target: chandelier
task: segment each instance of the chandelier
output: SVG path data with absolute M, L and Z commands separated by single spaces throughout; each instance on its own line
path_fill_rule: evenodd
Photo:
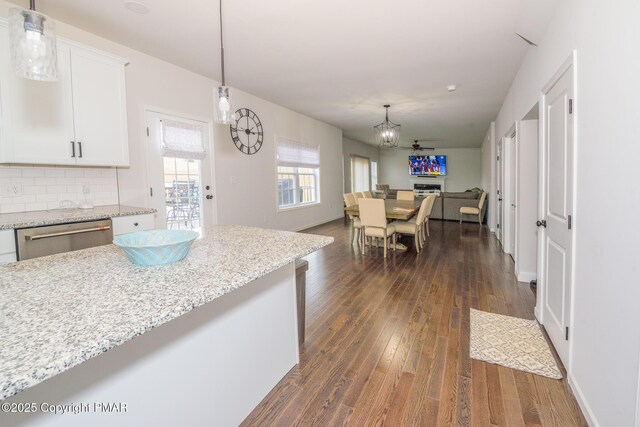
M 376 140 L 381 148 L 394 148 L 398 146 L 399 135 L 401 126 L 392 122 L 389 120 L 388 111 L 390 105 L 384 105 L 385 111 L 385 120 L 381 123 L 374 126 L 374 133 Z

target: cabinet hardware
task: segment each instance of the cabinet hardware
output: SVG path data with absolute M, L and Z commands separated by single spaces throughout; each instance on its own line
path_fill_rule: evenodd
M 75 147 L 75 143 L 74 141 L 70 141 L 72 148 L 72 153 L 71 157 L 74 158 L 76 157 Z

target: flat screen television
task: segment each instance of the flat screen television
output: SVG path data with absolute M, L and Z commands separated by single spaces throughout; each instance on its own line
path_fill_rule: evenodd
M 411 176 L 447 176 L 447 170 L 446 155 L 411 155 L 409 158 L 409 172 Z

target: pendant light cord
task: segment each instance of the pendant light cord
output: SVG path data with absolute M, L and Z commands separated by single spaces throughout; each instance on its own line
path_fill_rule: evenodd
M 220 30 L 220 35 L 221 57 L 221 62 L 222 82 L 222 86 L 225 86 L 225 78 L 224 55 L 223 33 L 222 14 L 222 0 L 220 0 L 219 3 L 219 8 Z M 33 2 L 36 0 L 30 0 Z

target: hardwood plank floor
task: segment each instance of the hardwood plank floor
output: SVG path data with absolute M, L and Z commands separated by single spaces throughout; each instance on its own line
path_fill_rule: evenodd
M 497 241 L 486 228 L 470 223 L 431 221 L 431 235 L 423 251 L 416 256 L 411 239 L 405 238 L 411 249 L 406 252 L 391 252 L 384 260 L 381 248 L 368 249 L 363 257 L 357 245 L 351 245 L 351 230 L 341 219 L 305 231 L 334 236 L 335 243 L 307 257 L 310 267 L 307 276 L 307 312 L 306 341 L 301 350 L 300 364 L 292 369 L 243 422 L 244 426 L 332 426 L 339 425 L 362 426 L 378 425 L 399 426 L 587 426 L 586 422 L 565 380 L 554 380 L 469 359 L 469 308 L 532 319 L 535 297 L 527 284 L 516 283 L 512 258 L 503 254 Z

